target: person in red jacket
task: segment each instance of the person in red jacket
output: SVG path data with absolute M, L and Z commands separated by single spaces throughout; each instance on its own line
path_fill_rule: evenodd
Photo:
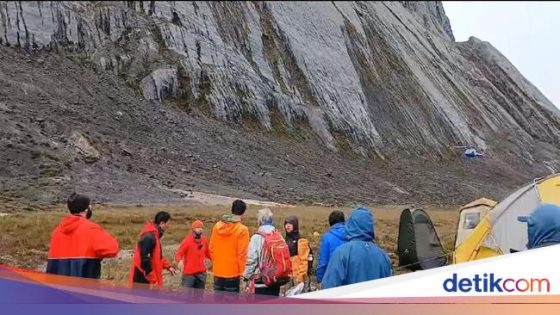
M 92 278 L 99 279 L 101 274 L 101 259 L 106 258 L 115 257 L 119 251 L 119 246 L 117 240 L 110 234 L 97 224 L 89 220 L 92 215 L 90 200 L 87 196 L 81 195 L 74 192 L 68 199 L 67 203 L 70 214 L 66 215 L 52 233 L 48 256 L 46 272 L 51 274 L 87 278 Z
M 135 248 L 129 276 L 129 282 L 131 286 L 134 283 L 140 283 L 153 285 L 159 287 L 163 286 L 163 270 L 166 269 L 173 275 L 175 273 L 175 269 L 168 260 L 163 257 L 162 252 L 161 239 L 165 230 L 169 227 L 171 218 L 170 214 L 161 210 L 156 215 L 153 221 L 147 221 L 139 236 L 139 240 Z
M 203 221 L 197 220 L 192 223 L 192 232 L 185 237 L 175 255 L 175 260 L 178 264 L 182 260 L 183 266 L 182 286 L 189 288 L 205 289 L 206 280 L 206 270 L 205 259 L 211 259 L 209 251 L 207 239 L 202 235 L 203 231 Z

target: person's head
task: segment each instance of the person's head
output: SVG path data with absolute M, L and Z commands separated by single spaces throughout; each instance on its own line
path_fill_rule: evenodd
M 339 210 L 336 210 L 331 212 L 328 219 L 329 222 L 329 226 L 332 226 L 338 223 L 344 223 L 345 221 L 345 216 L 343 212 Z
M 74 192 L 67 198 L 67 204 L 70 214 L 77 215 L 85 217 L 88 219 L 92 217 L 92 212 L 90 202 L 90 198 L 84 195 L 78 194 Z
M 273 214 L 270 208 L 265 208 L 260 210 L 257 213 L 257 220 L 258 226 L 267 225 L 272 225 L 273 221 Z
M 164 211 L 161 211 L 157 213 L 154 218 L 154 224 L 160 227 L 162 231 L 165 231 L 168 227 L 169 229 L 171 217 L 169 213 Z
M 374 224 L 375 220 L 372 212 L 368 208 L 360 206 L 353 210 L 345 226 L 346 238 L 350 240 L 373 241 L 375 236 L 374 229 Z
M 199 236 L 202 235 L 203 231 L 203 223 L 201 220 L 197 220 L 193 222 L 191 226 L 194 233 Z
M 560 207 L 552 204 L 542 204 L 535 209 L 529 216 L 522 216 L 518 217 L 518 221 L 527 223 L 528 242 L 526 247 L 529 249 L 541 246 L 548 243 L 560 243 Z
M 244 214 L 246 210 L 247 206 L 245 202 L 241 200 L 237 199 L 232 204 L 231 213 L 235 215 L 239 215 L 240 216 Z
M 295 216 L 291 216 L 287 217 L 284 223 L 284 227 L 287 234 L 295 233 L 299 232 L 299 221 L 297 217 Z

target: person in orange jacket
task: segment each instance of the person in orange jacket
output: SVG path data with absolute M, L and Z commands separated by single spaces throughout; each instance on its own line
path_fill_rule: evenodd
M 224 215 L 222 219 L 213 226 L 209 245 L 210 253 L 213 262 L 214 284 L 214 291 L 240 292 L 240 281 L 245 268 L 249 241 L 249 232 L 247 227 L 241 223 L 241 216 L 245 213 L 247 206 L 242 200 L 235 200 L 232 205 L 231 211 L 231 215 Z
M 179 264 L 182 260 L 183 267 L 182 286 L 189 288 L 205 289 L 207 270 L 205 260 L 210 258 L 210 254 L 207 239 L 202 235 L 203 231 L 203 221 L 197 220 L 192 223 L 192 232 L 185 237 L 175 255 L 175 262 Z
M 68 197 L 67 203 L 70 214 L 66 215 L 52 233 L 48 256 L 46 272 L 51 274 L 87 278 L 94 278 L 99 279 L 101 274 L 101 259 L 106 258 L 115 257 L 119 251 L 119 246 L 117 240 L 110 234 L 97 224 L 89 220 L 92 215 L 90 200 L 87 196 L 80 195 L 75 192 Z
M 153 285 L 159 287 L 163 286 L 163 269 L 168 270 L 171 274 L 175 274 L 175 269 L 168 260 L 163 257 L 162 252 L 161 239 L 165 230 L 169 227 L 171 218 L 170 214 L 164 211 L 160 211 L 156 215 L 153 221 L 147 221 L 139 236 L 139 240 L 135 248 L 129 276 L 129 282 L 131 286 L 134 283 L 140 283 Z

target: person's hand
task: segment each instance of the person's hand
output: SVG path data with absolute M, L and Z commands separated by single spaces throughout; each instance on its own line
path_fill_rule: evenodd
M 182 260 L 178 262 L 177 265 L 177 269 L 179 270 L 183 270 L 184 268 L 184 264 L 183 260 Z
M 212 265 L 212 261 L 209 259 L 205 259 L 205 266 L 207 269 L 211 269 Z
M 246 281 L 242 276 L 240 283 L 240 291 L 243 293 L 250 293 L 250 290 L 249 281 Z
M 172 266 L 168 269 L 168 272 L 172 275 L 174 275 L 178 273 L 178 272 L 177 268 L 176 268 Z
M 146 277 L 146 280 L 151 284 L 155 284 L 157 281 L 157 279 L 154 272 L 149 273 Z

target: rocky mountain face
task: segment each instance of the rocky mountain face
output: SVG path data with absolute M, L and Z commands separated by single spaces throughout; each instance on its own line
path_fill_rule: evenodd
M 278 144 L 283 137 L 302 146 L 300 159 L 294 162 L 315 175 L 268 173 L 278 192 L 269 195 L 270 183 L 265 188 L 240 169 L 236 177 L 211 179 L 193 169 L 193 178 L 205 179 L 205 189 L 220 191 L 217 187 L 233 187 L 232 191 L 289 200 L 296 198 L 297 192 L 289 193 L 289 178 L 300 183 L 312 177 L 318 190 L 337 170 L 316 174 L 311 167 L 339 169 L 343 177 L 356 164 L 370 163 L 376 171 L 369 185 L 389 187 L 386 197 L 379 197 L 378 191 L 349 193 L 353 189 L 360 190 L 358 183 L 350 184 L 346 193 L 336 189 L 340 198 L 385 202 L 392 193 L 401 196 L 394 201 L 417 199 L 419 194 L 430 200 L 442 201 L 448 197 L 427 187 L 444 176 L 458 188 L 467 177 L 476 186 L 457 201 L 479 194 L 500 194 L 488 182 L 504 183 L 504 191 L 526 179 L 559 169 L 560 112 L 491 45 L 476 38 L 456 43 L 441 2 L 295 2 L 55 1 L 35 2 L 5 1 L 0 3 L 0 42 L 30 56 L 64 56 L 65 61 L 54 58 L 52 64 L 67 65 L 68 58 L 81 67 L 84 77 L 96 76 L 83 68 L 93 67 L 97 75 L 113 75 L 117 81 L 127 83 L 120 91 L 127 99 L 136 94 L 143 96 L 142 105 L 134 105 L 102 89 L 90 97 L 99 101 L 98 110 L 104 111 L 105 97 L 126 105 L 127 110 L 117 110 L 123 118 L 134 112 L 150 116 L 149 111 L 180 109 L 181 121 L 192 120 L 194 113 L 201 113 L 198 122 L 208 119 L 219 128 L 243 130 L 237 139 L 247 140 L 255 132 L 275 143 L 269 149 L 279 155 L 291 153 L 290 145 Z M 89 168 L 115 159 L 96 147 L 81 128 L 61 133 L 77 146 L 80 158 L 66 166 L 77 176 L 81 173 L 71 166 L 83 163 Z M 474 146 L 486 154 L 476 167 L 465 165 L 456 146 Z M 46 72 L 43 80 L 24 82 L 30 91 L 33 84 L 56 85 L 59 90 L 79 88 L 71 83 L 48 82 Z M 412 183 L 403 181 L 406 171 L 401 168 L 414 166 L 414 173 L 425 178 Z M 311 189 L 300 194 L 306 198 L 326 198 L 322 194 Z M 95 88 L 76 76 L 76 86 L 86 90 Z M 129 181 L 136 182 L 149 174 L 130 170 L 123 173 L 141 177 Z M 165 125 L 162 121 L 138 122 L 134 124 L 147 124 L 156 129 Z M 446 176 L 426 175 L 431 168 L 449 172 Z M 229 149 L 227 143 L 209 149 L 218 154 Z M 7 102 L 15 91 L 3 89 L 2 102 Z M 256 158 L 251 167 L 257 170 L 267 168 Z M 172 146 L 184 147 L 186 140 L 177 138 Z M 66 110 L 78 110 L 82 103 L 78 101 Z M 171 159 L 175 169 L 186 161 Z M 13 75 L 27 77 L 13 66 Z M 208 134 L 202 137 L 198 146 L 205 146 Z M 31 122 L 25 128 L 37 128 L 37 122 Z M 321 161 L 325 155 L 336 157 L 328 161 Z M 20 57 L 5 52 L 13 61 Z M 118 121 L 112 136 L 119 134 Z M 14 111 L 5 103 L 5 111 Z M 152 150 L 139 145 L 138 150 Z M 331 164 L 338 159 L 343 165 Z M 178 124 L 177 129 L 190 127 Z

